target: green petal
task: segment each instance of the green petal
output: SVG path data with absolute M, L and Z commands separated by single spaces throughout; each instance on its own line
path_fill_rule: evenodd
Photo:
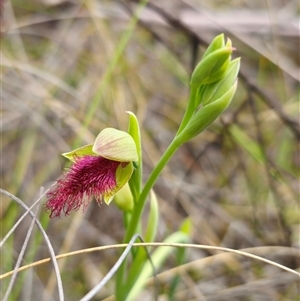
M 81 147 L 70 152 L 64 153 L 61 155 L 74 162 L 75 162 L 75 158 L 78 157 L 86 156 L 88 155 L 97 156 L 97 154 L 92 150 L 93 146 L 93 144 L 89 144 Z
M 112 200 L 114 195 L 128 182 L 131 176 L 134 169 L 133 164 L 131 163 L 121 163 L 118 167 L 116 171 L 116 184 L 117 182 L 116 188 L 108 193 L 103 195 L 103 198 L 106 204 L 109 205 L 109 204 Z
M 122 162 L 127 162 L 138 161 L 138 156 L 135 142 L 131 136 L 127 133 L 113 128 L 107 128 L 100 132 L 96 139 L 92 149 L 93 152 L 107 159 Z

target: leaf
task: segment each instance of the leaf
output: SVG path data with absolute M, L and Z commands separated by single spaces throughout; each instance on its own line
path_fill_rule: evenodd
M 151 190 L 150 206 L 150 210 L 148 220 L 147 229 L 146 227 L 144 239 L 146 242 L 150 242 L 154 240 L 157 230 L 159 214 L 159 210 L 158 205 L 157 198 L 153 190 Z
M 241 128 L 236 125 L 232 125 L 228 128 L 231 134 L 235 141 L 247 151 L 254 158 L 260 163 L 261 163 L 265 162 L 263 153 L 258 143 L 257 143 L 244 132 Z
M 148 260 L 139 275 L 135 283 L 125 300 L 127 301 L 132 300 L 137 300 L 136 298 L 142 289 L 148 279 L 153 273 L 152 266 Z M 162 266 L 165 261 L 170 255 L 177 250 L 173 247 L 161 246 L 154 251 L 151 256 L 153 264 L 157 270 Z M 189 237 L 184 233 L 179 231 L 173 233 L 164 240 L 164 243 L 186 243 L 189 241 Z

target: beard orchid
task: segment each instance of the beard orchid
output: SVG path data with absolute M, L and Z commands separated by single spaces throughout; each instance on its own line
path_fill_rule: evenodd
M 100 132 L 93 144 L 86 145 L 71 152 L 62 154 L 67 158 L 73 162 L 72 166 L 59 178 L 47 194 L 47 199 L 46 208 L 50 213 L 50 217 L 55 217 L 60 216 L 63 212 L 66 216 L 73 210 L 77 210 L 82 206 L 84 210 L 94 196 L 98 204 L 102 204 L 103 200 L 107 205 L 111 202 L 115 194 L 129 181 L 134 169 L 133 162 L 138 161 L 138 157 L 135 143 L 132 137 L 128 133 L 111 128 L 107 128 Z

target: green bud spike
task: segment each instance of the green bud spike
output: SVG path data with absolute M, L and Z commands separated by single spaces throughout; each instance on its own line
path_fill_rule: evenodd
M 231 55 L 234 49 L 230 39 L 228 39 L 225 45 L 224 35 L 221 34 L 215 38 L 208 47 L 199 63 L 192 74 L 190 84 L 190 92 L 188 104 L 185 113 L 178 130 L 176 136 L 180 134 L 189 122 L 202 103 L 205 106 L 211 102 L 218 99 L 229 90 L 236 78 L 235 70 L 238 73 L 239 64 L 236 65 L 234 70 L 231 70 L 236 63 L 231 63 Z M 202 96 L 205 92 L 205 98 Z M 222 80 L 226 77 L 226 81 Z
M 138 161 L 138 158 L 135 141 L 133 139 L 129 134 L 123 131 L 117 130 L 113 128 L 107 128 L 102 131 L 98 135 L 93 146 L 92 151 L 98 155 L 103 157 L 107 159 L 122 162 L 127 162 Z

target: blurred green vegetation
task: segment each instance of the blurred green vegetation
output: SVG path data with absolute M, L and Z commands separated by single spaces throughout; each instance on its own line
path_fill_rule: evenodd
M 144 149 L 145 179 L 167 146 L 178 128 L 188 97 L 188 85 L 191 66 L 202 54 L 207 42 L 222 31 L 230 38 L 237 49 L 234 55 L 243 57 L 238 90 L 230 107 L 222 117 L 201 135 L 181 148 L 171 161 L 155 188 L 161 212 L 158 241 L 174 231 L 188 215 L 195 231 L 191 239 L 194 243 L 237 248 L 257 248 L 259 254 L 294 269 L 299 268 L 299 257 L 295 256 L 295 248 L 299 248 L 300 215 L 299 210 L 299 78 L 295 78 L 293 70 L 299 70 L 298 49 L 299 36 L 287 35 L 278 22 L 280 10 L 285 8 L 291 19 L 298 17 L 293 9 L 282 0 L 271 3 L 253 2 L 250 9 L 248 1 L 214 2 L 207 7 L 203 1 L 177 1 L 175 6 L 168 1 L 155 11 L 169 26 L 157 21 L 152 14 L 154 1 L 134 30 L 117 64 L 113 64 L 130 20 L 128 11 L 134 7 L 131 1 L 80 1 L 76 2 L 47 0 L 28 2 L 21 1 L 6 2 L 1 45 L 2 56 L 1 79 L 1 187 L 20 198 L 29 206 L 39 197 L 41 187 L 47 188 L 59 177 L 67 162 L 60 154 L 71 150 L 75 144 L 90 144 L 99 132 L 107 126 L 126 130 L 128 121 L 127 110 L 133 111 L 139 119 Z M 186 263 L 198 259 L 182 273 L 175 289 L 171 285 L 176 274 L 161 279 L 161 293 L 173 295 L 174 300 L 203 300 L 266 300 L 297 300 L 300 293 L 296 278 L 284 278 L 276 268 L 233 256 L 215 257 L 213 252 L 187 252 Z M 50 220 L 41 205 L 39 219 L 46 228 L 56 253 L 121 242 L 124 231 L 120 212 L 114 205 L 98 207 L 94 201 L 85 213 L 77 212 L 66 218 Z M 67 300 L 78 300 L 103 278 L 117 259 L 118 252 L 108 251 L 69 259 L 60 267 Z M 190 19 L 201 10 L 229 15 L 250 12 L 253 7 L 266 15 L 273 14 L 261 32 L 231 30 L 230 23 L 222 24 L 222 29 L 210 28 L 204 30 L 181 21 L 181 13 L 186 13 Z M 56 290 L 48 284 L 52 276 L 52 265 L 45 265 L 19 274 L 11 300 L 57 300 Z M 12 269 L 19 253 L 30 222 L 29 218 L 23 221 L 1 250 L 1 274 Z M 1 196 L 0 215 L 1 239 L 24 212 L 19 206 L 5 196 Z M 44 242 L 35 231 L 23 264 L 50 256 Z M 103 300 L 114 292 L 111 283 L 93 300 Z M 175 255 L 166 265 L 165 270 L 173 268 L 177 263 Z M 10 279 L 4 279 L 1 287 L 0 296 L 4 293 Z M 282 250 L 270 253 L 268 246 L 281 246 Z M 256 285 L 257 289 L 250 294 L 248 289 Z M 145 295 L 152 295 L 153 290 L 145 290 Z M 55 297 L 47 299 L 46 292 Z M 111 76 L 107 76 L 110 67 Z

